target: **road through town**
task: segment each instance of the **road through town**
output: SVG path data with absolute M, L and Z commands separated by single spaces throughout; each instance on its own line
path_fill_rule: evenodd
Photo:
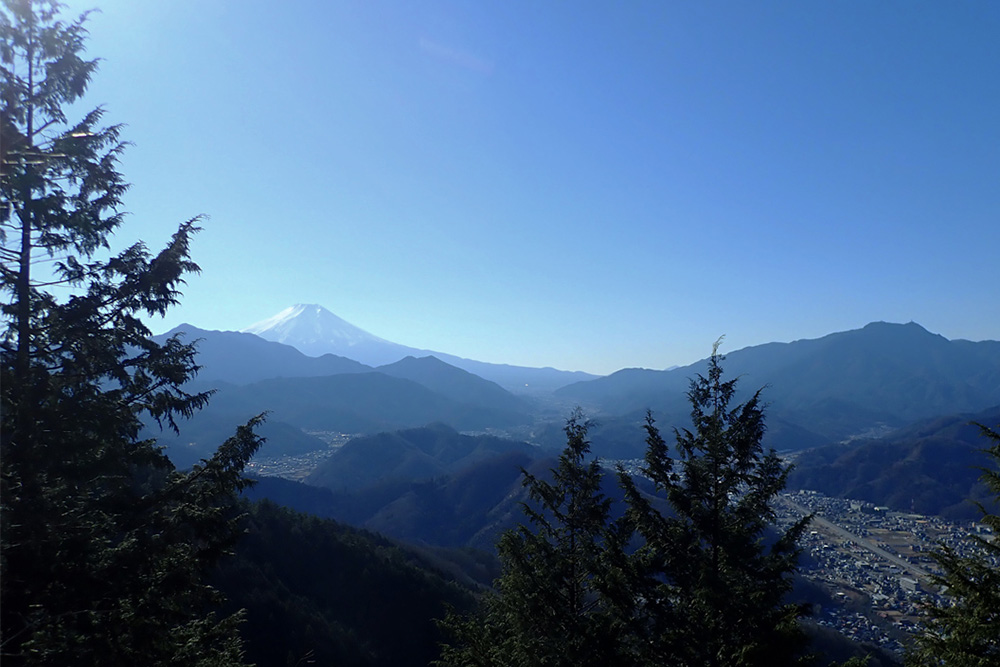
M 925 583 L 930 582 L 931 574 L 922 568 L 911 563 L 898 556 L 887 551 L 871 541 L 848 530 L 818 515 L 813 515 L 813 523 L 829 531 L 834 535 L 844 539 L 852 541 L 872 553 L 899 567 L 902 571 L 910 573 Z M 811 510 L 783 496 L 782 501 L 786 503 L 804 516 L 809 514 Z

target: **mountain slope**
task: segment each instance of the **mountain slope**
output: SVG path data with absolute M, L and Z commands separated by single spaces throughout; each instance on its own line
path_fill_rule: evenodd
M 411 542 L 446 547 L 467 547 L 492 552 L 500 533 L 526 522 L 521 503 L 532 503 L 523 482 L 522 468 L 538 478 L 551 481 L 551 470 L 558 462 L 550 458 L 532 458 L 528 453 L 512 450 L 472 461 L 451 472 L 431 478 L 400 478 L 382 481 L 349 491 L 339 491 L 271 478 L 260 478 L 257 485 L 244 493 L 251 499 L 269 499 L 275 502 Z M 622 495 L 614 474 L 604 474 L 601 491 L 614 501 L 617 514 L 622 510 Z
M 749 347 L 726 354 L 724 365 L 728 377 L 741 377 L 740 388 L 744 397 L 751 391 L 765 386 L 764 398 L 769 404 L 768 415 L 835 441 L 881 425 L 897 427 L 922 418 L 984 409 L 1000 402 L 1000 342 L 950 341 L 913 323 L 903 325 L 878 322 L 858 330 L 836 333 L 817 339 Z M 650 408 L 670 414 L 679 414 L 684 404 L 689 378 L 705 370 L 705 361 L 670 371 L 628 369 L 599 379 L 562 388 L 555 394 L 566 400 L 575 400 L 609 414 L 626 414 Z
M 444 362 L 432 356 L 417 358 L 409 356 L 399 361 L 388 365 L 379 366 L 376 371 L 390 376 L 412 380 L 444 396 L 460 402 L 512 411 L 525 411 L 529 406 L 525 399 L 515 396 L 495 383 Z
M 549 391 L 570 383 L 595 378 L 591 374 L 575 371 L 563 371 L 550 368 L 532 368 L 490 363 L 467 359 L 436 351 L 416 349 L 377 337 L 345 321 L 321 306 L 314 304 L 297 304 L 267 319 L 250 326 L 243 332 L 255 334 L 265 339 L 290 344 L 307 355 L 335 354 L 375 366 L 394 363 L 408 356 L 418 357 L 433 356 L 444 362 L 496 383 L 509 390 L 520 391 Z
M 985 486 L 979 482 L 980 468 L 988 463 L 988 458 L 981 450 L 987 445 L 973 421 L 991 426 L 1000 423 L 1000 405 L 979 413 L 955 415 L 918 422 L 879 439 L 824 446 L 799 454 L 789 478 L 789 488 L 817 490 L 827 495 L 862 500 L 904 511 L 941 515 L 952 520 L 973 520 L 981 514 L 969 499 L 987 503 L 990 496 Z
M 246 506 L 245 535 L 234 548 L 234 555 L 224 560 L 214 575 L 214 583 L 228 597 L 227 614 L 243 608 L 247 618 L 239 629 L 245 640 L 248 664 L 269 665 L 315 664 L 366 667 L 424 666 L 438 657 L 443 636 L 435 622 L 450 608 L 469 611 L 475 602 L 469 590 L 448 579 L 426 556 L 426 551 L 395 544 L 387 539 L 329 521 L 307 516 L 265 502 Z
M 515 426 L 530 422 L 531 404 L 490 382 L 433 358 L 415 359 L 409 358 L 376 371 L 355 361 L 332 355 L 311 358 L 288 346 L 244 333 L 207 331 L 185 326 L 173 330 L 188 340 L 199 339 L 198 361 L 204 368 L 189 390 L 217 390 L 207 406 L 179 424 L 180 434 L 160 430 L 150 423 L 144 435 L 157 438 L 177 466 L 186 467 L 209 455 L 241 424 L 263 411 L 269 414 L 261 433 L 268 439 L 259 454 L 271 457 L 327 449 L 326 443 L 303 433 L 302 429 L 351 433 L 366 433 L 443 422 L 468 431 Z
M 307 483 L 334 492 L 325 497 L 305 489 L 262 481 L 261 494 L 280 493 L 272 498 L 401 539 L 449 547 L 471 546 L 492 551 L 497 535 L 523 518 L 518 503 L 527 499 L 522 486 L 522 467 L 544 475 L 546 469 L 535 460 L 540 450 L 528 444 L 485 435 L 469 436 L 441 424 L 426 427 L 355 438 L 333 453 L 306 479 Z
M 442 422 L 463 430 L 481 430 L 492 427 L 501 428 L 521 423 L 528 418 L 525 414 L 462 403 L 443 396 L 411 380 L 392 377 L 376 372 L 367 372 L 318 377 L 286 378 L 270 379 L 239 387 L 229 387 L 215 395 L 207 409 L 243 420 L 264 411 L 270 411 L 273 418 L 309 430 L 325 430 L 351 433 L 372 432 L 394 428 L 421 426 L 433 422 Z
M 528 444 L 486 435 L 463 435 L 446 425 L 438 423 L 423 427 L 354 438 L 334 452 L 308 476 L 307 483 L 340 491 L 349 491 L 394 480 L 420 480 L 433 478 L 459 469 L 476 461 L 509 452 L 532 453 L 537 449 Z
M 543 477 L 552 460 L 539 463 L 524 452 L 509 451 L 475 461 L 457 471 L 432 478 L 395 478 L 348 491 L 338 491 L 277 478 L 261 477 L 255 486 L 243 493 L 250 499 L 268 499 L 283 505 L 416 543 L 450 547 L 469 547 L 491 552 L 500 533 L 524 521 L 520 503 L 529 499 L 522 485 L 522 467 Z
M 202 383 L 222 382 L 236 384 L 246 384 L 270 378 L 319 376 L 346 373 L 370 372 L 371 368 L 351 359 L 330 354 L 317 357 L 307 356 L 292 346 L 266 340 L 252 334 L 239 332 L 203 330 L 188 324 L 183 324 L 153 339 L 160 343 L 174 335 L 180 335 L 185 343 L 197 341 L 198 356 L 197 361 L 201 368 L 197 377 Z
M 369 365 L 379 365 L 392 362 L 410 354 L 418 354 L 418 350 L 391 342 L 369 333 L 347 322 L 328 310 L 316 304 L 296 304 L 266 319 L 247 327 L 243 332 L 256 335 L 267 340 L 290 345 L 309 356 L 319 356 L 329 353 L 345 356 Z
M 234 434 L 237 426 L 247 421 L 249 412 L 236 414 L 226 411 L 221 411 L 208 407 L 197 413 L 189 419 L 178 422 L 179 433 L 148 426 L 141 435 L 145 438 L 155 438 L 176 467 L 185 469 L 212 455 L 223 442 Z M 286 456 L 295 456 L 328 449 L 327 443 L 304 432 L 299 428 L 272 416 L 255 430 L 265 441 L 256 456 L 267 458 Z

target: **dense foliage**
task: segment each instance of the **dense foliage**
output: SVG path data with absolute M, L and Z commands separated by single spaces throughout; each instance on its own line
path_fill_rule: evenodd
M 443 616 L 446 606 L 466 610 L 472 607 L 471 594 L 428 567 L 422 559 L 383 538 L 326 520 L 285 509 L 265 501 L 250 506 L 246 526 L 247 533 L 236 548 L 235 558 L 227 559 L 214 579 L 231 600 L 231 607 L 246 609 L 246 621 L 242 627 L 249 661 L 260 665 L 311 664 L 410 666 L 424 665 L 437 656 L 441 637 L 432 619 Z
M 916 667 L 945 666 L 966 667 L 988 667 L 1000 665 L 1000 570 L 997 566 L 1000 557 L 1000 516 L 984 512 L 981 522 L 992 530 L 993 540 L 972 536 L 977 555 L 961 557 L 947 545 L 934 555 L 943 571 L 936 579 L 948 602 L 928 605 L 929 620 L 924 631 L 916 637 L 915 647 L 907 657 L 907 664 Z M 993 461 L 993 469 L 983 469 L 982 479 L 993 494 L 995 501 L 1000 501 L 1000 431 L 981 425 L 981 433 L 992 442 L 987 452 Z
M 119 126 L 101 127 L 101 108 L 72 123 L 65 112 L 83 95 L 97 62 L 83 58 L 86 17 L 64 22 L 57 3 L 5 0 L 0 19 L 2 190 L 0 224 L 3 333 L 0 339 L 0 465 L 2 469 L 2 655 L 4 664 L 231 664 L 242 662 L 236 615 L 221 619 L 213 613 L 219 596 L 203 582 L 206 571 L 237 537 L 232 497 L 245 485 L 240 472 L 260 443 L 251 423 L 241 428 L 210 458 L 186 472 L 177 472 L 153 441 L 139 439 L 143 415 L 167 427 L 204 405 L 207 393 L 188 394 L 181 387 L 196 371 L 193 348 L 173 339 L 156 345 L 141 318 L 163 313 L 176 302 L 184 274 L 198 269 L 188 258 L 189 243 L 197 222 L 184 222 L 162 252 L 151 254 L 141 242 L 112 255 L 109 239 L 122 222 L 121 201 L 127 186 L 117 168 L 123 146 Z
M 241 628 L 249 661 L 261 665 L 310 664 L 400 667 L 425 665 L 437 655 L 441 636 L 432 619 L 444 616 L 446 606 L 467 611 L 472 605 L 472 595 L 430 567 L 425 559 L 391 543 L 387 539 L 326 520 L 292 511 L 265 501 L 249 506 L 245 536 L 236 547 L 235 557 L 224 561 L 214 580 L 230 600 L 232 608 L 245 608 L 246 620 Z
M 578 412 L 566 425 L 567 444 L 549 483 L 524 471 L 524 483 L 533 502 L 523 507 L 531 525 L 504 533 L 496 547 L 504 570 L 496 584 L 496 593 L 485 596 L 480 614 L 464 619 L 453 614 L 443 623 L 457 640 L 443 650 L 442 665 L 505 665 L 512 664 L 599 665 L 616 664 L 618 640 L 603 594 L 607 587 L 602 562 L 612 503 L 601 492 L 601 472 L 596 460 L 588 461 L 587 425 Z
M 797 624 L 800 608 L 785 603 L 798 553 L 796 541 L 809 520 L 798 522 L 769 546 L 764 544 L 764 531 L 776 518 L 771 503 L 784 484 L 787 473 L 774 452 L 763 453 L 764 418 L 758 395 L 731 410 L 736 380 L 722 381 L 721 356 L 713 353 L 707 374 L 691 382 L 692 430 L 677 432 L 678 469 L 651 416 L 647 418 L 647 452 L 645 472 L 669 504 L 667 509 L 643 493 L 623 470 L 618 471 L 628 510 L 623 517 L 612 521 L 610 502 L 600 492 L 601 473 L 596 461 L 588 461 L 587 427 L 576 415 L 566 426 L 567 444 L 550 483 L 524 475 L 535 505 L 524 508 L 532 525 L 506 534 L 497 546 L 504 568 L 493 595 L 486 598 L 477 616 L 463 619 L 452 616 L 444 622 L 456 641 L 445 649 L 443 664 L 511 665 L 521 664 L 779 665 L 796 663 L 805 643 Z
M 765 454 L 760 443 L 766 429 L 759 391 L 746 403 L 730 408 L 737 380 L 722 381 L 721 356 L 713 351 L 706 375 L 692 380 L 689 394 L 693 430 L 677 431 L 673 457 L 651 416 L 647 416 L 647 449 L 645 473 L 665 496 L 673 512 L 660 512 L 638 492 L 629 476 L 619 472 L 629 506 L 628 514 L 643 542 L 631 560 L 632 599 L 623 608 L 637 637 L 640 656 L 649 665 L 778 665 L 795 663 L 804 642 L 796 622 L 801 610 L 785 603 L 799 551 L 796 542 L 809 519 L 799 521 L 769 546 L 764 545 L 764 533 L 776 517 L 771 503 L 784 487 L 787 471 L 773 450 Z

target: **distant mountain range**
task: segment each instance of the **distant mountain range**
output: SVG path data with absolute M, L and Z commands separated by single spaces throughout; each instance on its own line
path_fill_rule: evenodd
M 198 352 L 197 361 L 201 368 L 198 374 L 198 381 L 210 383 L 220 382 L 242 385 L 262 380 L 283 377 L 309 377 L 349 373 L 370 372 L 372 367 L 351 359 L 331 354 L 308 356 L 292 346 L 269 341 L 249 333 L 204 330 L 185 323 L 153 339 L 160 342 L 174 335 L 180 335 L 184 342 L 197 342 Z
M 886 430 L 900 427 L 917 420 L 963 412 L 975 412 L 1000 404 L 1000 341 L 973 342 L 949 339 L 930 333 L 915 323 L 897 324 L 877 322 L 858 330 L 836 333 L 817 339 L 754 346 L 728 353 L 723 364 L 727 377 L 739 377 L 742 398 L 763 387 L 769 425 L 779 424 L 796 431 L 804 446 L 824 440 L 837 441 L 878 429 Z M 554 393 L 566 401 L 576 401 L 597 415 L 626 416 L 634 422 L 649 408 L 664 425 L 685 426 L 689 409 L 685 394 L 691 377 L 706 370 L 705 360 L 670 372 L 626 368 L 609 376 L 561 388 Z M 791 442 L 785 442 L 781 448 L 800 449 Z
M 396 362 L 408 356 L 418 357 L 433 356 L 451 365 L 497 383 L 507 389 L 525 393 L 547 392 L 570 383 L 592 379 L 598 376 L 578 371 L 566 371 L 549 368 L 534 368 L 476 361 L 441 352 L 414 348 L 385 340 L 367 332 L 345 321 L 320 305 L 312 304 L 297 304 L 243 330 L 270 341 L 287 344 L 308 355 L 332 354 L 349 358 L 368 365 L 377 366 Z
M 265 456 L 296 454 L 327 448 L 324 442 L 302 431 L 331 431 L 345 433 L 373 433 L 442 422 L 467 431 L 528 425 L 536 408 L 530 399 L 512 394 L 496 384 L 432 357 L 408 358 L 377 368 L 330 354 L 310 358 L 290 346 L 264 340 L 249 333 L 206 331 L 184 324 L 159 338 L 180 333 L 186 341 L 198 341 L 201 370 L 191 390 L 213 389 L 217 391 L 207 407 L 182 423 L 180 435 L 150 430 L 148 434 L 157 437 L 178 465 L 187 466 L 210 454 L 240 423 L 261 412 L 270 413 L 261 433 L 269 439 L 261 454 Z
M 310 356 L 319 356 L 330 353 L 348 357 L 369 365 L 380 365 L 394 362 L 409 355 L 424 356 L 421 351 L 380 338 L 349 323 L 321 306 L 313 304 L 296 304 L 264 320 L 258 322 L 244 329 L 242 333 L 250 333 L 264 339 L 289 345 Z
M 975 520 L 982 515 L 973 501 L 989 504 L 992 494 L 980 480 L 981 468 L 989 466 L 989 459 L 982 450 L 989 445 L 973 422 L 993 427 L 1000 424 L 1000 405 L 979 413 L 954 415 L 920 421 L 883 437 L 833 444 L 805 451 L 796 457 L 795 466 L 789 477 L 789 488 L 816 490 L 830 496 L 862 500 L 904 511 L 943 516 L 953 520 Z
M 643 415 L 650 408 L 665 433 L 688 426 L 690 408 L 686 396 L 690 379 L 707 368 L 705 361 L 668 371 L 626 369 L 611 375 L 568 384 L 534 396 L 515 395 L 496 382 L 450 363 L 451 356 L 407 356 L 376 367 L 333 353 L 310 357 L 294 347 L 249 333 L 206 331 L 185 324 L 172 331 L 199 342 L 201 371 L 191 389 L 218 388 L 208 407 L 183 424 L 180 436 L 152 431 L 179 465 L 188 465 L 209 454 L 240 423 L 260 412 L 269 411 L 263 457 L 325 449 L 328 445 L 305 431 L 376 434 L 440 423 L 460 431 L 502 431 L 550 450 L 563 446 L 562 420 L 576 404 L 597 422 L 590 433 L 594 453 L 617 460 L 644 456 Z M 768 424 L 765 445 L 783 451 L 795 451 L 848 440 L 861 442 L 922 420 L 982 412 L 1000 404 L 1000 342 L 948 340 L 915 324 L 879 323 L 814 339 L 749 347 L 729 353 L 723 363 L 727 377 L 740 377 L 740 401 L 762 386 Z M 320 342 L 341 336 L 340 348 L 349 351 L 364 345 L 394 345 L 357 329 L 317 306 L 292 308 L 258 329 L 304 346 L 308 334 Z M 552 370 L 547 381 L 574 379 L 578 375 Z M 510 368 L 521 374 L 544 370 L 489 366 L 493 369 Z
M 626 369 L 603 378 L 546 369 L 499 366 L 401 346 L 364 332 L 318 306 L 295 306 L 243 332 L 204 331 L 186 324 L 170 333 L 199 341 L 201 371 L 190 389 L 218 388 L 210 406 L 182 425 L 181 435 L 155 434 L 177 464 L 186 467 L 212 451 L 241 421 L 268 410 L 263 456 L 329 451 L 304 483 L 264 477 L 245 493 L 411 543 L 437 568 L 468 580 L 489 581 L 494 565 L 473 554 L 492 551 L 499 534 L 525 521 L 521 504 L 528 501 L 521 469 L 545 480 L 565 439 L 562 421 L 573 405 L 581 405 L 596 422 L 589 434 L 594 454 L 606 459 L 639 458 L 646 452 L 641 418 L 651 408 L 669 443 L 671 427 L 688 427 L 690 408 L 686 395 L 691 378 L 706 370 L 706 361 L 666 371 Z M 740 377 L 738 401 L 762 387 L 767 409 L 766 444 L 796 457 L 788 485 L 956 519 L 972 519 L 979 513 L 967 498 L 985 501 L 989 495 L 977 480 L 983 442 L 969 422 L 1000 423 L 1000 342 L 950 341 L 915 324 L 876 323 L 812 340 L 754 346 L 729 353 L 723 364 L 727 378 Z M 254 516 L 256 531 L 270 536 L 254 548 L 269 547 L 267 562 L 289 555 L 283 572 L 241 566 L 253 579 L 233 577 L 233 590 L 252 589 L 243 605 L 263 609 L 279 595 L 257 590 L 280 591 L 282 603 L 305 619 L 325 616 L 312 612 L 349 577 L 365 578 L 367 563 L 333 564 L 330 586 L 320 589 L 301 572 L 316 572 L 315 549 L 280 549 L 321 539 L 354 544 L 315 521 L 284 518 L 269 504 Z M 306 431 L 334 431 L 359 434 L 335 451 Z M 621 491 L 609 473 L 601 489 L 621 512 Z M 481 433 L 493 430 L 522 433 L 530 443 Z M 507 390 L 527 383 L 536 393 L 528 397 Z

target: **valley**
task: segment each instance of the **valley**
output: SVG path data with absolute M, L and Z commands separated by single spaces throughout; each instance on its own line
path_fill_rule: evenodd
M 783 492 L 778 499 L 778 528 L 786 528 L 801 517 L 812 514 L 813 518 L 800 544 L 803 550 L 799 573 L 828 594 L 820 601 L 815 601 L 810 622 L 830 628 L 853 640 L 879 647 L 899 658 L 910 634 L 916 630 L 922 618 L 921 605 L 927 597 L 941 598 L 931 578 L 941 572 L 929 554 L 944 543 L 961 555 L 971 555 L 971 535 L 990 536 L 989 529 L 975 522 L 951 522 L 938 517 L 893 510 L 864 501 L 829 497 L 814 490 Z M 349 434 L 311 433 L 332 443 L 330 449 L 296 457 L 256 460 L 247 468 L 255 476 L 278 477 L 297 482 L 305 481 L 321 462 L 351 439 Z M 641 460 L 609 461 L 601 462 L 608 471 L 620 465 L 632 474 L 640 474 Z M 993 567 L 1000 567 L 994 558 Z
M 249 333 L 218 334 L 187 327 L 184 334 L 203 338 L 200 387 L 220 383 L 220 396 L 178 439 L 191 447 L 215 437 L 213 424 L 269 409 L 268 441 L 246 468 L 260 482 L 250 495 L 375 532 L 404 544 L 440 549 L 472 549 L 492 559 L 498 536 L 524 521 L 518 504 L 528 500 L 521 485 L 521 467 L 546 478 L 565 442 L 564 419 L 577 404 L 591 420 L 590 448 L 607 472 L 619 465 L 643 485 L 645 435 L 641 425 L 647 409 L 666 433 L 688 424 L 685 389 L 704 363 L 663 371 L 627 369 L 603 378 L 580 378 L 546 371 L 550 389 L 535 384 L 523 390 L 531 369 L 513 369 L 518 381 L 472 372 L 474 361 L 458 366 L 450 355 L 412 356 L 412 350 L 357 331 L 319 306 L 293 308 L 254 331 L 273 339 L 266 342 Z M 945 340 L 915 325 L 876 324 L 814 340 L 741 349 L 729 354 L 725 365 L 741 378 L 738 397 L 745 401 L 760 386 L 768 403 L 764 446 L 779 449 L 786 464 L 794 464 L 787 490 L 777 498 L 779 530 L 809 513 L 815 516 L 799 545 L 803 548 L 799 569 L 815 614 L 806 622 L 879 650 L 892 663 L 922 620 L 921 603 L 941 597 L 932 582 L 937 566 L 927 554 L 945 543 L 963 555 L 976 513 L 969 499 L 990 503 L 974 466 L 983 464 L 978 430 L 968 424 L 1000 422 L 1000 344 Z M 489 585 L 491 579 L 468 573 L 449 556 L 440 555 L 461 578 Z M 605 475 L 604 491 L 618 509 L 623 501 L 612 475 Z M 370 367 L 345 356 L 363 348 L 383 365 Z M 308 357 L 287 343 L 296 344 L 320 357 Z M 335 330 L 323 331 L 323 322 L 333 322 Z
M 323 431 L 305 431 L 306 434 L 328 444 L 328 447 L 296 455 L 270 456 L 256 455 L 247 465 L 247 472 L 254 476 L 276 477 L 293 481 L 304 481 L 309 474 L 318 467 L 320 463 L 358 434 Z
M 779 525 L 787 525 L 803 516 L 814 515 L 809 529 L 801 542 L 803 557 L 799 572 L 830 592 L 835 605 L 821 608 L 814 616 L 817 621 L 859 641 L 872 642 L 900 656 L 910 633 L 915 632 L 924 616 L 922 607 L 928 596 L 940 600 L 940 591 L 932 579 L 942 571 L 929 554 L 944 544 L 961 556 L 971 556 L 976 551 L 972 536 L 993 537 L 988 527 L 973 522 L 953 523 L 937 517 L 889 510 L 866 502 L 826 497 L 818 492 L 800 491 L 780 494 Z M 1000 567 L 1000 559 L 991 559 L 992 567 Z
M 996 276 L 997 52 L 1000 2 L 898 7 L 887 3 L 530 3 L 380 2 L 232 3 L 3 0 L 0 4 L 0 611 L 0 661 L 5 667 L 130 665 L 420 667 L 923 667 L 1000 665 L 1000 325 Z

